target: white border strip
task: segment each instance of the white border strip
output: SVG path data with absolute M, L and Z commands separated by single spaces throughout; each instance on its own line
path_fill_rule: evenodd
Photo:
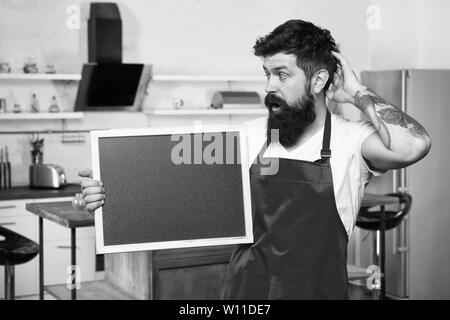
M 194 125 L 196 126 L 182 127 L 133 128 L 91 131 L 91 148 L 93 179 L 97 180 L 101 180 L 100 172 L 99 151 L 98 142 L 99 138 L 106 137 L 140 136 L 155 135 L 170 135 L 202 133 L 223 132 L 239 132 L 241 169 L 242 171 L 244 215 L 245 227 L 245 236 L 241 237 L 214 238 L 174 241 L 169 241 L 116 245 L 104 246 L 103 214 L 102 207 L 96 210 L 95 217 L 96 250 L 98 254 L 152 250 L 207 246 L 222 245 L 227 245 L 253 242 L 253 233 L 251 203 L 249 167 L 246 129 L 245 125 Z

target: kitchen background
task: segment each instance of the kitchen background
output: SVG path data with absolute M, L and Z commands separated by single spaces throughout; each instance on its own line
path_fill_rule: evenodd
M 178 1 L 153 0 L 149 1 L 117 1 L 121 14 L 123 33 L 123 63 L 153 63 L 155 75 L 257 76 L 262 81 L 153 81 L 148 89 L 149 93 L 144 103 L 144 111 L 154 108 L 173 108 L 173 98 L 183 98 L 185 108 L 207 108 L 215 90 L 254 90 L 263 95 L 264 79 L 260 60 L 252 55 L 252 47 L 257 37 L 265 34 L 282 22 L 294 18 L 310 20 L 330 30 L 357 74 L 363 70 L 398 68 L 444 68 L 450 64 L 450 46 L 434 34 L 446 26 L 445 14 L 450 4 L 444 1 L 421 1 L 417 0 L 375 1 L 348 0 L 344 2 L 314 1 L 213 1 L 192 0 Z M 26 60 L 34 60 L 42 72 L 51 63 L 58 73 L 79 74 L 83 63 L 87 62 L 87 21 L 89 13 L 89 3 L 85 1 L 61 0 L 34 1 L 30 0 L 8 1 L 2 0 L 0 14 L 0 60 L 9 62 L 13 72 L 20 72 Z M 19 103 L 23 112 L 30 111 L 32 93 L 36 93 L 42 111 L 47 111 L 54 94 L 62 111 L 72 112 L 78 81 L 22 80 L 0 79 L 0 97 L 6 98 L 9 111 Z M 83 119 L 66 120 L 64 125 L 68 130 L 155 125 L 200 120 L 206 122 L 241 121 L 248 120 L 249 116 L 189 117 L 160 116 L 141 114 L 103 112 L 105 113 L 85 113 Z M 44 135 L 44 162 L 60 164 L 64 167 L 69 181 L 78 181 L 77 169 L 89 166 L 89 136 L 83 133 L 86 143 L 61 143 L 61 135 Z M 27 135 L 1 135 L 2 145 L 9 145 L 13 185 L 28 184 L 28 166 L 30 162 L 30 147 Z M 63 120 L 0 120 L 1 130 L 62 130 Z M 372 15 L 366 12 L 370 4 L 377 4 L 381 10 L 381 28 L 374 30 L 368 28 Z M 351 106 L 345 110 L 346 117 L 358 119 L 360 113 Z M 74 4 L 80 9 L 78 30 L 76 11 L 70 10 Z
M 450 10 L 450 2 L 443 0 L 348 0 L 344 1 L 272 0 L 182 0 L 138 0 L 128 1 L 118 0 L 123 30 L 123 63 L 152 63 L 155 76 L 178 75 L 171 79 L 162 77 L 151 82 L 142 113 L 118 112 L 85 112 L 82 118 L 60 120 L 45 119 L 35 120 L 25 119 L 5 120 L 0 113 L 0 147 L 8 146 L 12 172 L 12 186 L 20 186 L 29 184 L 28 170 L 31 160 L 29 134 L 1 134 L 10 131 L 72 130 L 188 124 L 200 121 L 207 123 L 239 123 L 265 114 L 183 115 L 165 114 L 154 110 L 174 110 L 174 99 L 183 99 L 185 109 L 207 109 L 215 90 L 256 90 L 263 98 L 265 81 L 260 60 L 253 55 L 252 48 L 257 37 L 265 35 L 286 20 L 298 18 L 311 21 L 331 31 L 341 50 L 357 74 L 364 70 L 409 69 L 450 69 L 450 43 L 445 40 L 450 23 L 447 17 Z M 39 100 L 41 112 L 47 112 L 52 96 L 56 96 L 61 112 L 73 112 L 77 85 L 76 75 L 80 75 L 82 64 L 87 62 L 87 21 L 89 14 L 89 2 L 73 0 L 0 0 L 0 62 L 9 62 L 13 73 L 21 73 L 24 63 L 31 60 L 37 63 L 40 72 L 44 72 L 48 64 L 54 65 L 58 74 L 75 75 L 75 79 L 47 80 L 0 78 L 0 98 L 6 98 L 8 112 L 18 103 L 23 113 L 31 111 L 31 97 L 34 92 Z M 41 134 L 44 139 L 44 162 L 63 166 L 69 183 L 79 182 L 78 169 L 90 167 L 90 152 L 89 133 Z M 362 117 L 353 106 L 341 106 L 338 111 L 354 121 Z M 355 259 L 353 250 L 349 250 L 349 259 Z M 206 80 L 197 76 L 210 76 Z

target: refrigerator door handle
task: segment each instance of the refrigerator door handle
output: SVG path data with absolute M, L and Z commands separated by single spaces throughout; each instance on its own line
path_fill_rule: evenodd
M 402 222 L 398 228 L 399 228 L 398 232 L 396 227 L 393 230 L 393 244 L 392 249 L 393 255 L 400 254 L 409 251 L 408 245 L 406 239 L 404 239 L 405 237 L 405 231 L 404 222 Z
M 393 242 L 392 240 L 393 246 L 393 255 L 396 255 L 397 253 L 397 228 L 394 228 L 393 231 Z
M 392 188 L 392 192 L 398 192 L 399 188 L 399 185 L 397 180 L 398 170 L 393 170 L 392 176 L 393 178 L 392 180 L 393 184 Z
M 400 173 L 399 182 L 400 180 L 398 191 L 404 193 L 408 193 L 407 181 L 406 176 L 407 172 L 405 171 L 407 170 L 406 168 L 402 168 L 401 170 L 400 168 Z

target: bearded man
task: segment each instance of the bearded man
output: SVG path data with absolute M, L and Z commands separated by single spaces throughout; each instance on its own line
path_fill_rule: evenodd
M 416 121 L 359 83 L 349 65 L 341 55 L 330 32 L 305 21 L 291 20 L 281 25 L 268 35 L 257 40 L 254 48 L 256 56 L 261 57 L 267 80 L 265 104 L 269 110 L 269 117 L 248 122 L 249 142 L 249 159 L 256 159 L 250 169 L 254 243 L 239 246 L 232 256 L 222 293 L 223 299 L 347 299 L 347 244 L 357 216 L 365 187 L 371 176 L 410 165 L 424 157 L 432 145 L 424 128 Z M 329 112 L 326 105 L 327 99 L 334 102 L 352 104 L 366 114 L 370 121 L 352 122 Z M 278 159 L 277 172 L 264 175 L 263 166 L 274 159 Z
M 431 147 L 430 139 L 424 128 L 416 121 L 366 87 L 361 85 L 346 60 L 342 57 L 330 32 L 306 21 L 290 19 L 265 37 L 258 39 L 254 47 L 256 56 L 261 57 L 267 80 L 265 103 L 269 111 L 268 117 L 247 122 L 249 157 L 253 162 L 250 169 L 254 243 L 238 245 L 232 255 L 222 291 L 223 299 L 347 299 L 347 244 L 356 220 L 365 186 L 372 176 L 411 165 L 424 157 Z M 82 182 L 83 194 L 87 209 L 93 211 L 105 203 L 105 191 L 100 181 L 87 179 Z M 327 110 L 327 101 L 353 105 L 364 113 L 370 121 L 351 122 Z M 275 170 L 262 170 L 275 159 L 278 163 Z M 91 173 L 87 170 L 78 173 L 88 179 Z

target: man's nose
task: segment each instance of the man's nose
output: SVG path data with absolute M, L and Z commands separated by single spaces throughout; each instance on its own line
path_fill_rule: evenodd
M 272 77 L 267 80 L 267 83 L 265 88 L 265 92 L 268 93 L 275 93 L 277 90 L 276 84 L 274 78 Z

